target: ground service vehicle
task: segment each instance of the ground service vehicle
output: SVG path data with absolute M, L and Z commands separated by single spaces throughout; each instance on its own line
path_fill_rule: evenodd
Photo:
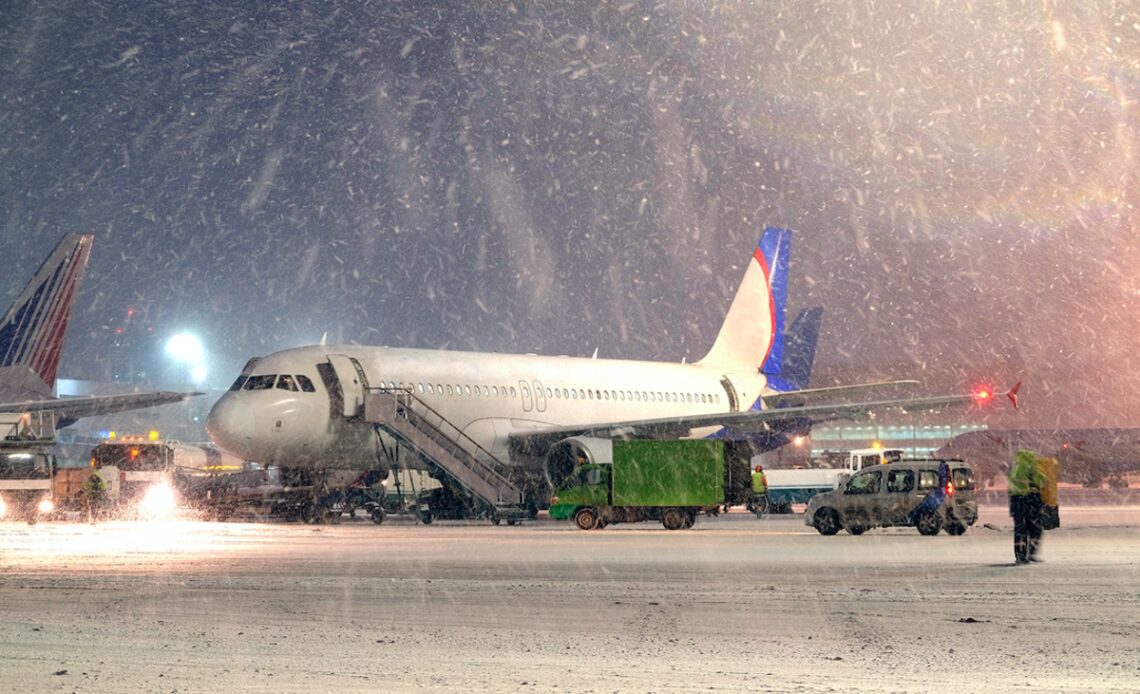
M 193 445 L 170 441 L 151 440 L 143 437 L 127 437 L 97 445 L 91 452 L 91 465 L 107 483 L 107 498 L 122 511 L 153 517 L 165 515 L 173 511 L 181 502 L 179 490 L 185 486 L 187 478 L 238 472 L 242 471 L 243 462 L 208 445 Z
M 580 530 L 602 528 L 611 523 L 659 520 L 666 529 L 673 530 L 691 527 L 698 513 L 717 509 L 725 500 L 725 459 L 723 442 L 715 440 L 614 440 L 612 444 L 612 462 L 582 463 L 551 498 L 550 516 L 557 519 L 573 518 Z
M 808 503 L 804 516 L 805 524 L 815 527 L 822 535 L 833 535 L 843 528 L 853 535 L 859 535 L 873 527 L 914 526 L 922 535 L 936 535 L 943 527 L 950 535 L 961 535 L 977 520 L 977 503 L 972 470 L 967 463 L 957 460 L 931 460 L 900 461 L 864 469 L 856 473 L 839 489 L 814 496 Z
M 850 475 L 869 466 L 901 460 L 904 452 L 899 449 L 884 449 L 872 448 L 852 450 L 846 453 L 837 466 L 831 467 L 786 469 L 765 468 L 768 485 L 768 508 L 771 513 L 792 513 L 792 504 L 807 503 L 815 494 L 834 490 Z
M 53 496 L 52 479 L 55 469 L 55 459 L 53 454 L 41 448 L 23 449 L 6 449 L 0 449 L 0 520 L 23 520 L 31 524 L 56 510 Z

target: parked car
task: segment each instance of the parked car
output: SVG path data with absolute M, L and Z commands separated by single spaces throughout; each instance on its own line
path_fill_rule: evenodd
M 915 527 L 922 535 L 935 535 L 944 528 L 949 535 L 962 535 L 977 519 L 977 505 L 973 472 L 968 464 L 959 460 L 932 460 L 899 461 L 867 468 L 853 475 L 838 490 L 815 495 L 808 503 L 804 518 L 805 524 L 815 527 L 822 535 L 834 535 L 841 529 L 858 536 L 870 528 L 904 526 Z

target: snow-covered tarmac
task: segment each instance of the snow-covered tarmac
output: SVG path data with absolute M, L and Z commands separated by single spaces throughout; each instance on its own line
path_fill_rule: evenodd
M 821 537 L 794 516 L 757 520 L 743 512 L 699 520 L 691 531 L 669 532 L 654 524 L 624 525 L 586 533 L 547 519 L 515 527 L 484 524 L 347 523 L 339 526 L 228 523 L 0 524 L 0 690 L 17 692 L 388 691 L 729 691 L 1041 691 L 1136 692 L 1140 686 L 1140 506 L 1062 508 L 1063 528 L 1046 534 L 1044 564 L 1014 568 L 1006 510 L 984 506 L 980 522 L 963 537 L 921 537 L 911 529 L 876 530 L 861 536 Z

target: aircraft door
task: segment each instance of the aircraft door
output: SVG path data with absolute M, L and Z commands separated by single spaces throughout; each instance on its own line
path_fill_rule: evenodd
M 533 401 L 530 386 L 524 381 L 519 381 L 519 385 L 522 401 L 523 410 L 526 412 L 532 411 L 533 407 Z
M 546 408 L 546 397 L 544 389 L 540 381 L 535 380 L 533 382 L 535 406 L 535 410 L 539 412 L 544 412 Z
M 741 401 L 742 385 L 737 377 L 732 374 L 725 374 L 721 380 L 721 384 L 725 391 L 730 412 L 738 412 L 741 408 Z
M 343 395 L 343 404 L 341 414 L 347 418 L 357 417 L 363 414 L 365 390 L 368 386 L 362 367 L 357 360 L 346 355 L 339 355 L 329 354 L 328 360 L 334 371 L 340 384 Z

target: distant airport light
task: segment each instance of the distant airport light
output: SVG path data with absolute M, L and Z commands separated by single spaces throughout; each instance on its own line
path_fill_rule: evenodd
M 993 395 L 992 391 L 989 388 L 983 387 L 975 391 L 975 398 L 980 401 L 987 401 L 991 399 Z
M 171 337 L 167 342 L 165 348 L 166 354 L 176 361 L 187 365 L 200 365 L 204 357 L 204 349 L 199 337 L 189 333 L 180 333 Z
M 155 442 L 159 440 L 159 432 L 156 430 L 151 430 L 148 434 L 148 440 Z

